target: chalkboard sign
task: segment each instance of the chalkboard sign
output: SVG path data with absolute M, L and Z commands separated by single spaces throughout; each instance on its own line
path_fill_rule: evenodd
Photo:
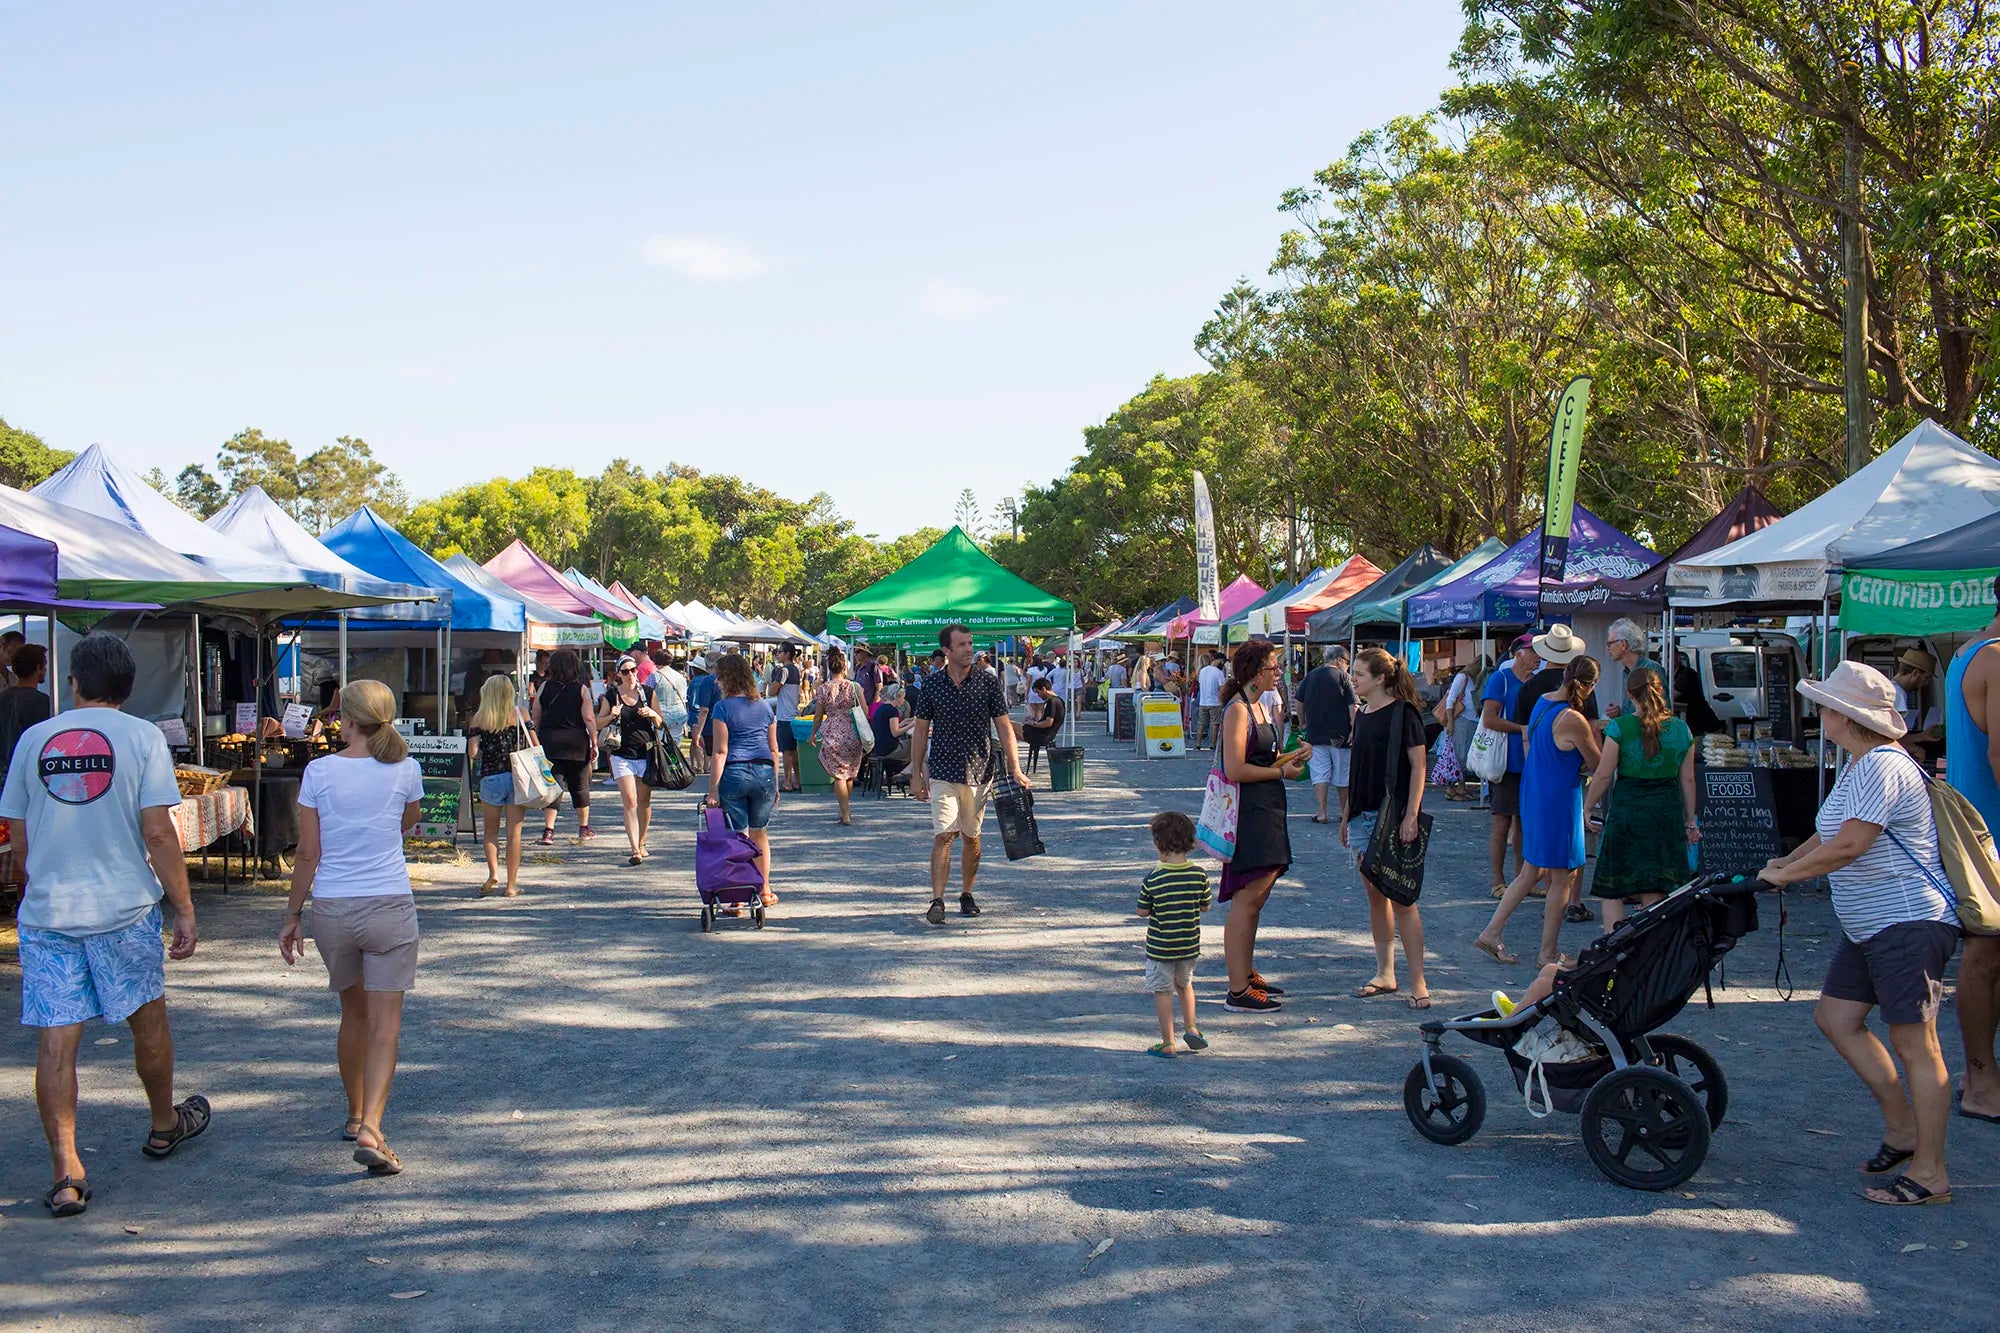
M 413 736 L 408 739 L 411 757 L 417 761 L 423 778 L 420 821 L 411 832 L 412 837 L 428 839 L 454 838 L 471 812 L 465 794 L 467 771 L 467 742 L 463 736 Z
M 1697 771 L 1699 818 L 1701 826 L 1700 867 L 1702 874 L 1755 874 L 1781 852 L 1771 774 L 1765 769 L 1702 767 Z
M 1780 652 L 1764 654 L 1764 662 L 1766 678 L 1764 715 L 1771 722 L 1773 739 L 1794 743 L 1798 739 L 1794 727 L 1794 662 L 1789 653 Z
M 1115 692 L 1113 707 L 1113 738 L 1119 740 L 1134 740 L 1136 732 L 1136 692 L 1128 689 Z

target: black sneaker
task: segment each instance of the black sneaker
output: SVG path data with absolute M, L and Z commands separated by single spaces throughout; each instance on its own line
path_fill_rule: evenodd
M 1253 987 L 1240 992 L 1229 992 L 1223 1008 L 1236 1012 L 1258 1013 L 1275 1011 L 1282 1008 L 1281 1002 L 1271 998 L 1268 994 Z
M 1248 989 L 1261 991 L 1268 996 L 1280 997 L 1286 994 L 1283 988 L 1271 983 L 1260 974 L 1252 970 Z
M 932 925 L 944 925 L 945 917 L 944 901 L 940 898 L 931 900 L 925 919 Z
M 981 914 L 981 910 L 974 899 L 973 895 L 969 893 L 960 894 L 959 903 L 959 911 L 962 916 L 973 917 Z

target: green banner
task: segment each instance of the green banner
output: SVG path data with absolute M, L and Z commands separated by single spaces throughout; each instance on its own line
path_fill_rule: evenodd
M 1592 385 L 1590 376 L 1578 376 L 1567 385 L 1558 401 L 1551 429 L 1544 521 L 1540 560 L 1540 580 L 1542 584 L 1562 582 L 1565 572 L 1567 552 L 1573 520 L 1575 490 L 1583 433 Z
M 1994 582 L 2000 567 L 1942 571 L 1898 570 L 1850 570 L 1843 573 L 1839 617 L 1840 628 L 1847 634 L 1918 634 L 1977 630 L 1993 620 L 1995 612 Z

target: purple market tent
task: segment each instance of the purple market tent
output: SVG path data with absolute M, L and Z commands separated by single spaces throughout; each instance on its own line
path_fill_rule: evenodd
M 1406 607 L 1409 629 L 1431 631 L 1478 628 L 1482 637 L 1489 626 L 1530 626 L 1540 622 L 1544 609 L 1565 615 L 1574 609 L 1573 601 L 1607 578 L 1636 578 L 1659 563 L 1659 557 L 1579 504 L 1574 509 L 1565 578 L 1543 590 L 1539 581 L 1540 530 L 1524 535 L 1491 562 L 1466 575 L 1409 598 Z
M 1666 607 L 1666 579 L 1671 564 L 1724 546 L 1774 523 L 1784 515 L 1756 488 L 1745 486 L 1686 542 L 1646 571 L 1634 577 L 1607 577 L 1574 588 L 1553 589 L 1543 604 L 1548 607 L 1566 605 L 1573 609 L 1614 616 L 1663 615 Z

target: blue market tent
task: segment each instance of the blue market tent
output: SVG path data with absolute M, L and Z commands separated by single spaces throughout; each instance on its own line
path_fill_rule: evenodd
M 439 607 L 390 607 L 366 614 L 349 615 L 349 627 L 387 626 L 408 629 L 449 628 L 453 633 L 490 632 L 519 635 L 526 632 L 526 614 L 520 602 L 469 584 L 410 541 L 366 505 L 327 533 L 323 540 L 332 551 L 378 577 L 421 583 L 444 591 L 449 595 Z

